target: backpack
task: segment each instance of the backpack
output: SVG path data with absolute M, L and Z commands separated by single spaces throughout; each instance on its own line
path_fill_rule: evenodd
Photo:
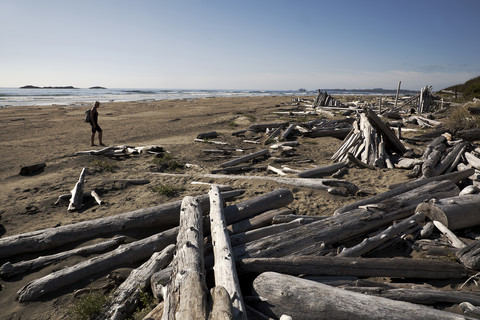
M 91 123 L 90 112 L 91 111 L 89 108 L 86 112 L 85 110 L 85 122 L 89 123 L 90 121 Z

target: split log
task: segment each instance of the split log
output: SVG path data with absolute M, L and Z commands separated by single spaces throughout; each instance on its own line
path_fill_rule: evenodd
M 464 242 L 460 240 L 457 236 L 444 225 L 441 222 L 437 221 L 433 221 L 433 223 L 437 229 L 449 239 L 452 244 L 453 247 L 460 249 L 465 247 L 466 246 Z
M 469 152 L 465 152 L 464 154 L 465 158 L 470 165 L 474 168 L 480 170 L 480 159 L 471 153 Z
M 125 264 L 129 264 L 149 258 L 154 252 L 162 250 L 167 246 L 175 242 L 175 238 L 178 232 L 178 227 L 176 227 L 141 240 L 123 245 L 112 251 L 87 260 L 77 264 L 52 273 L 39 279 L 34 280 L 30 282 L 18 291 L 16 297 L 21 302 L 34 301 L 47 294 L 69 285 L 73 284 L 100 272 Z
M 77 183 L 71 191 L 71 197 L 70 202 L 68 207 L 68 211 L 72 211 L 81 209 L 83 198 L 84 179 L 85 179 L 86 168 L 83 168 Z
M 270 316 L 277 318 L 284 314 L 288 314 L 294 319 L 316 319 L 319 315 L 326 319 L 357 319 L 361 320 L 388 319 L 396 320 L 405 319 L 439 320 L 454 319 L 464 319 L 464 317 L 447 312 L 420 305 L 378 297 L 374 297 L 333 287 L 312 281 L 272 272 L 266 272 L 259 275 L 253 282 L 253 294 L 258 297 L 258 302 L 255 307 Z M 323 299 L 318 299 L 319 295 Z
M 289 255 L 302 250 L 317 243 L 324 242 L 326 246 L 334 244 L 348 239 L 357 237 L 382 227 L 391 223 L 395 220 L 403 219 L 413 214 L 414 209 L 423 198 L 425 193 L 431 196 L 443 196 L 447 197 L 453 193 L 458 194 L 458 188 L 451 182 L 445 181 L 440 184 L 434 183 L 401 195 L 384 202 L 380 206 L 368 208 L 360 208 L 347 212 L 349 213 L 326 218 L 316 222 L 290 230 L 287 234 L 276 234 L 254 241 L 248 243 L 242 246 L 235 247 L 235 254 L 237 258 L 249 257 L 269 257 Z M 364 222 L 366 219 L 368 223 Z
M 226 225 L 221 196 L 218 187 L 212 186 L 209 193 L 210 199 L 210 214 L 212 241 L 214 251 L 215 263 L 214 267 L 215 285 L 224 287 L 228 293 L 230 297 L 234 311 L 234 319 L 246 319 L 246 311 L 238 279 L 230 241 Z
M 198 202 L 192 197 L 185 197 L 182 202 L 182 207 L 180 217 L 180 225 L 177 238 L 176 253 L 172 265 L 173 270 L 171 280 L 167 289 L 167 295 L 164 299 L 164 310 L 162 319 L 206 319 L 207 313 L 207 290 L 205 280 L 205 272 L 203 256 L 203 230 L 202 213 Z M 221 201 L 220 192 L 217 186 L 218 196 Z
M 179 216 L 181 204 L 181 200 L 152 207 L 137 210 L 112 216 L 85 221 L 58 227 L 44 229 L 2 238 L 0 240 L 0 258 L 32 252 L 36 252 L 57 247 L 80 240 L 90 239 L 100 235 L 113 233 L 126 230 L 148 226 L 161 226 L 165 229 L 169 227 L 177 226 L 179 222 Z M 208 211 L 208 195 L 202 195 L 197 197 L 202 206 L 202 211 Z M 244 193 L 240 190 L 233 190 L 221 194 L 225 199 Z
M 346 166 L 348 164 L 345 162 L 341 162 L 330 165 L 316 168 L 303 171 L 299 173 L 298 172 L 298 177 L 303 178 L 315 177 L 329 175 L 334 173 L 340 169 Z
M 480 240 L 477 240 L 462 248 L 456 252 L 456 255 L 465 267 L 471 269 L 476 270 L 480 270 Z
M 21 167 L 19 174 L 22 175 L 28 175 L 36 172 L 46 167 L 46 164 L 44 163 L 38 163 L 32 165 Z
M 461 264 L 455 262 L 445 261 L 435 261 L 421 260 L 406 258 L 371 258 L 319 256 L 287 256 L 289 257 L 271 258 L 245 258 L 238 261 L 238 267 L 240 271 L 259 273 L 270 271 L 293 275 L 344 276 L 371 277 L 409 278 L 414 279 L 460 279 L 467 276 L 467 272 Z
M 333 215 L 337 215 L 359 207 L 363 205 L 374 204 L 397 195 L 404 193 L 413 189 L 429 183 L 435 181 L 446 180 L 450 180 L 456 183 L 471 176 L 475 172 L 474 168 L 462 171 L 454 172 L 437 176 L 430 178 L 411 181 L 402 183 L 395 188 L 385 192 L 372 197 L 355 202 L 340 208 L 335 211 Z
M 439 221 L 449 229 L 452 230 L 457 230 L 476 226 L 480 224 L 480 216 L 478 213 L 480 210 L 480 194 L 472 194 L 470 195 L 465 195 L 442 199 L 439 199 L 433 202 L 419 204 L 415 211 L 424 213 L 429 218 L 433 221 Z
M 0 267 L 0 277 L 7 278 L 32 271 L 49 265 L 75 255 L 87 256 L 93 253 L 98 253 L 119 245 L 125 241 L 126 237 L 122 236 L 117 236 L 115 238 L 95 244 L 61 252 L 53 255 L 41 256 L 32 260 L 23 261 L 14 263 L 7 262 Z
M 111 295 L 111 300 L 109 300 L 108 306 L 103 313 L 103 319 L 120 320 L 127 319 L 135 309 L 140 299 L 140 292 L 146 289 L 150 284 L 150 279 L 153 273 L 154 273 L 165 267 L 172 259 L 175 246 L 171 244 L 161 251 L 153 254 L 149 260 L 136 269 L 133 270 L 127 278 Z
M 418 223 L 424 220 L 425 216 L 421 212 L 417 212 L 416 214 L 402 221 L 391 226 L 385 230 L 374 236 L 369 238 L 365 238 L 361 243 L 353 247 L 349 248 L 345 248 L 338 256 L 343 257 L 357 257 L 367 253 L 382 244 L 393 238 L 413 225 Z
M 444 145 L 440 145 L 443 146 L 434 150 L 430 153 L 428 158 L 423 162 L 422 167 L 422 173 L 425 178 L 429 178 L 435 176 L 435 168 L 439 162 L 446 149 Z
M 224 163 L 220 164 L 221 167 L 228 167 L 236 165 L 240 163 L 249 161 L 253 159 L 265 156 L 269 154 L 269 153 L 268 149 L 264 149 L 257 152 L 249 154 Z

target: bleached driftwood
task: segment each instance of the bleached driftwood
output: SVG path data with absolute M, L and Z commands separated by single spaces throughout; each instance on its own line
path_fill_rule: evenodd
M 243 179 L 250 180 L 266 180 L 273 181 L 278 183 L 283 184 L 300 187 L 310 188 L 315 189 L 325 190 L 331 187 L 345 187 L 351 194 L 355 194 L 358 189 L 359 188 L 352 183 L 344 180 L 336 179 L 326 179 L 304 178 L 293 178 L 279 177 L 243 175 L 243 176 L 232 175 L 214 174 L 185 174 L 165 173 L 155 172 L 155 174 L 166 176 L 187 176 L 196 178 L 200 177 L 216 179 L 228 179 L 239 180 Z
M 477 240 L 462 248 L 456 252 L 456 255 L 463 265 L 468 268 L 474 270 L 480 270 L 480 240 Z
M 413 189 L 429 183 L 433 181 L 450 180 L 456 183 L 472 175 L 476 171 L 473 169 L 466 169 L 468 170 L 454 172 L 437 176 L 430 178 L 411 181 L 401 184 L 395 188 L 385 192 L 369 198 L 363 199 L 345 206 L 338 209 L 333 213 L 336 215 L 348 211 L 363 205 L 373 204 L 377 203 L 381 201 L 406 192 Z
M 235 319 L 246 319 L 246 312 L 240 287 L 238 280 L 236 269 L 229 237 L 224 215 L 221 196 L 218 187 L 212 186 L 209 193 L 210 199 L 210 214 L 212 241 L 214 251 L 215 263 L 214 267 L 215 281 L 216 286 L 221 286 L 226 289 L 230 297 L 234 311 Z
M 345 162 L 340 162 L 331 165 L 313 168 L 313 169 L 306 170 L 299 173 L 298 172 L 298 177 L 303 178 L 315 177 L 329 175 L 334 173 L 340 169 L 346 166 L 348 164 Z
M 435 261 L 421 260 L 406 258 L 370 258 L 348 257 L 316 256 L 286 256 L 288 257 L 268 258 L 245 258 L 238 261 L 238 266 L 239 270 L 250 272 L 259 273 L 270 271 L 283 273 L 293 275 L 304 275 L 341 276 L 374 277 L 409 278 L 424 279 L 460 279 L 466 276 L 467 272 L 461 264 L 455 262 L 445 261 Z
M 22 261 L 14 263 L 7 262 L 0 267 L 0 277 L 5 278 L 12 277 L 19 274 L 26 273 L 65 259 L 74 255 L 79 255 L 86 256 L 93 253 L 101 252 L 116 246 L 124 241 L 127 238 L 123 236 L 117 236 L 115 238 L 98 243 L 50 255 L 40 257 L 30 260 Z
M 287 174 L 284 172 L 280 169 L 274 167 L 270 165 L 268 165 L 267 168 L 267 170 L 271 171 L 281 176 L 285 176 Z
M 280 208 L 278 209 L 274 209 L 263 212 L 246 219 L 237 222 L 229 225 L 227 228 L 231 234 L 235 234 L 248 231 L 249 230 L 255 229 L 270 225 L 273 223 L 274 218 L 280 215 L 287 215 L 293 212 L 288 208 Z
M 83 195 L 84 181 L 86 172 L 86 168 L 83 168 L 82 170 L 79 178 L 73 189 L 71 191 L 71 197 L 70 202 L 68 207 L 68 211 L 72 211 L 81 209 L 82 204 L 83 200 Z
M 178 227 L 176 227 L 141 240 L 123 245 L 112 251 L 87 260 L 77 264 L 49 274 L 39 279 L 31 281 L 19 290 L 16 297 L 21 302 L 33 301 L 43 296 L 54 291 L 82 280 L 92 275 L 113 267 L 117 267 L 122 264 L 129 264 L 149 258 L 155 252 L 164 248 L 170 244 L 174 243 L 178 231 Z
M 216 286 L 210 290 L 213 303 L 211 312 L 208 318 L 210 320 L 235 320 L 234 311 L 232 304 L 229 294 L 225 288 L 221 286 Z
M 163 249 L 161 252 L 154 253 L 149 260 L 131 272 L 127 278 L 111 295 L 108 304 L 103 313 L 104 319 L 117 320 L 122 320 L 129 317 L 136 307 L 140 299 L 139 297 L 141 291 L 146 289 L 150 284 L 150 279 L 153 273 L 154 273 L 166 266 L 172 259 L 175 246 L 172 244 Z
M 253 282 L 253 290 L 258 299 L 255 307 L 268 315 L 278 319 L 282 314 L 288 314 L 294 319 L 315 319 L 320 315 L 326 319 L 367 319 L 372 320 L 379 319 L 390 319 L 394 320 L 407 319 L 440 320 L 463 319 L 464 317 L 447 312 L 420 305 L 378 297 L 374 297 L 344 290 L 312 281 L 272 272 L 266 272 L 259 275 Z M 323 299 L 318 299 L 319 295 Z
M 418 205 L 415 212 L 422 212 L 433 221 L 435 220 L 440 222 L 451 230 L 458 230 L 476 226 L 480 224 L 480 215 L 478 214 L 480 210 L 480 194 L 471 194 L 439 199 L 432 202 L 424 203 Z
M 57 247 L 66 244 L 81 240 L 93 238 L 100 235 L 147 226 L 162 226 L 164 229 L 178 225 L 181 201 L 175 201 L 169 203 L 115 215 L 52 228 L 43 229 L 35 231 L 2 238 L 0 240 L 0 258 L 31 252 L 36 252 Z M 204 194 L 197 197 L 201 204 L 204 211 L 208 209 L 209 204 L 208 195 Z M 238 190 L 222 192 L 222 197 L 227 198 L 241 194 L 244 191 Z
M 349 248 L 345 248 L 338 256 L 345 257 L 355 257 L 360 256 L 376 248 L 380 245 L 386 242 L 412 226 L 424 220 L 424 216 L 422 212 L 417 212 L 416 214 L 398 223 L 391 225 L 390 227 L 374 236 L 369 238 L 365 238 L 361 243 L 353 247 Z
M 177 238 L 176 253 L 172 265 L 173 270 L 171 280 L 167 288 L 167 295 L 164 299 L 164 309 L 162 319 L 206 319 L 207 311 L 207 290 L 205 282 L 205 273 L 203 257 L 203 230 L 202 213 L 198 202 L 192 197 L 185 197 L 182 202 L 179 232 Z
M 439 221 L 433 221 L 433 223 L 438 230 L 442 232 L 450 241 L 451 242 L 453 247 L 458 248 L 460 249 L 465 247 L 466 245 L 463 241 L 458 238 L 455 234 Z
M 239 164 L 243 162 L 246 162 L 250 160 L 268 155 L 269 153 L 268 149 L 262 149 L 262 150 L 240 157 L 224 163 L 220 164 L 220 166 L 224 168 L 227 167 L 233 166 Z

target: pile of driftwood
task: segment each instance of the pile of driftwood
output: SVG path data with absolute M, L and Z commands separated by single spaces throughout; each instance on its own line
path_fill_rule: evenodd
M 331 96 L 325 91 L 323 93 L 319 88 L 318 90 L 318 94 L 314 101 L 313 106 L 315 109 L 320 107 L 327 106 L 337 106 L 341 104 L 336 100 L 336 99 Z
M 32 281 L 18 291 L 17 298 L 22 303 L 39 300 L 63 287 L 69 287 L 118 267 L 142 263 L 112 294 L 103 316 L 107 319 L 125 319 L 136 308 L 141 290 L 151 289 L 161 303 L 145 319 L 183 319 L 195 316 L 202 319 L 261 319 L 287 317 L 301 319 L 322 317 L 335 319 L 357 317 L 367 319 L 453 319 L 456 315 L 422 305 L 460 304 L 471 313 L 480 305 L 480 294 L 458 290 L 455 294 L 426 285 L 407 284 L 409 282 L 454 279 L 467 280 L 472 270 L 480 270 L 478 251 L 479 241 L 467 238 L 473 231 L 466 231 L 480 224 L 477 213 L 480 206 L 480 194 L 462 194 L 458 186 L 474 174 L 473 168 L 409 182 L 383 193 L 340 208 L 331 217 L 297 216 L 286 207 L 293 201 L 293 194 L 287 189 L 279 189 L 261 196 L 225 206 L 223 201 L 242 193 L 237 190 L 221 192 L 214 184 L 209 194 L 113 216 L 13 236 L 0 239 L 0 260 L 17 260 L 3 264 L 0 269 L 0 276 L 7 278 L 32 271 L 71 255 L 104 252 L 71 266 Z M 158 227 L 158 233 L 117 247 L 126 238 L 118 236 L 95 245 L 38 257 L 32 260 L 22 261 L 22 254 L 41 254 L 45 249 L 51 252 L 67 244 L 79 244 L 88 240 L 147 227 Z M 377 258 L 374 253 L 394 246 L 424 252 L 431 259 Z M 385 283 L 377 282 L 382 278 L 392 279 Z M 402 284 L 395 284 L 394 279 L 401 279 Z M 450 257 L 457 255 L 460 263 Z

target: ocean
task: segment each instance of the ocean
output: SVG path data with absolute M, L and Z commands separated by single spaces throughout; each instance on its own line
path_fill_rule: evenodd
M 0 107 L 21 106 L 50 105 L 88 105 L 95 101 L 105 102 L 144 101 L 151 101 L 169 99 L 181 99 L 215 97 L 233 97 L 256 96 L 277 96 L 281 95 L 298 97 L 315 95 L 319 92 L 316 90 L 224 90 L 156 89 L 109 89 L 65 88 L 58 89 L 52 88 L 38 88 L 33 89 L 29 88 L 12 88 L 0 87 Z M 324 89 L 330 94 L 395 94 L 395 90 L 375 89 L 348 90 L 346 89 Z

